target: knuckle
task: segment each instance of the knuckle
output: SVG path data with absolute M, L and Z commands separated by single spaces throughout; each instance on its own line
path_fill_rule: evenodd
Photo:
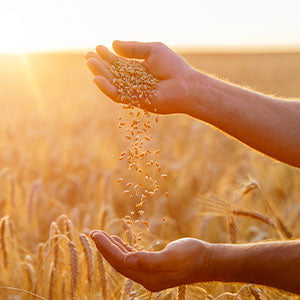
M 161 42 L 155 42 L 154 44 L 158 47 L 162 47 L 165 45 Z

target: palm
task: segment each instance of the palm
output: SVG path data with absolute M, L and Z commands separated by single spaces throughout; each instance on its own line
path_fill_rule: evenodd
M 173 113 L 181 111 L 185 100 L 190 96 L 188 79 L 191 69 L 191 68 L 180 56 L 164 45 L 160 43 L 149 44 L 137 44 L 143 47 L 149 46 L 148 52 L 140 53 L 132 46 L 128 45 L 127 49 L 115 47 L 118 52 L 123 56 L 128 56 L 131 58 L 144 58 L 143 64 L 149 72 L 160 80 L 157 87 L 157 96 L 152 99 L 152 105 L 148 105 L 144 104 L 142 107 L 150 111 L 164 114 L 169 113 Z M 111 98 L 115 101 L 117 101 L 117 90 L 112 84 L 113 77 L 109 70 L 110 66 L 118 57 L 102 46 L 98 46 L 97 49 L 98 54 L 91 52 L 87 54 L 88 64 L 95 76 L 99 75 L 103 76 L 97 83 L 100 89 Z
M 203 273 L 203 280 L 205 280 L 205 273 L 207 261 L 207 244 L 199 240 L 188 238 L 178 240 L 169 244 L 164 250 L 157 252 L 138 251 L 127 245 L 118 236 L 110 236 L 104 232 L 95 231 L 90 235 L 95 242 L 97 247 L 107 261 L 119 272 L 125 276 L 141 284 L 148 289 L 152 291 L 158 291 L 175 286 L 199 281 L 199 271 Z

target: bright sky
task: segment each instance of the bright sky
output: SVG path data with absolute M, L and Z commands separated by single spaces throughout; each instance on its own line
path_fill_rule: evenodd
M 193 47 L 236 46 L 252 46 L 269 47 L 274 45 L 284 47 L 300 47 L 300 0 L 150 0 L 51 0 L 0 0 L 0 52 L 17 52 L 78 49 L 85 48 L 92 48 L 97 44 L 103 44 L 109 47 L 114 39 L 148 41 L 161 41 L 173 46 Z

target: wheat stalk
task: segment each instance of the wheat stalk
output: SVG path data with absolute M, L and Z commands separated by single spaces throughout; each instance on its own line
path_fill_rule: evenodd
M 178 287 L 178 300 L 185 300 L 186 298 L 186 289 L 187 289 L 186 285 L 182 285 Z
M 84 249 L 85 256 L 86 260 L 87 270 L 87 276 L 89 284 L 92 285 L 93 279 L 93 268 L 94 270 L 93 261 L 93 255 L 92 250 L 88 239 L 85 234 L 80 234 L 79 237 L 81 243 Z
M 3 260 L 3 264 L 6 269 L 8 265 L 8 253 L 7 251 L 5 238 L 6 234 L 6 226 L 7 228 L 6 222 L 8 218 L 8 216 L 4 216 L 6 217 L 1 218 L 0 223 L 0 242 L 2 254 Z
M 30 291 L 34 291 L 36 286 L 36 276 L 34 268 L 32 264 L 28 262 L 27 263 L 23 263 L 25 272 L 26 274 L 27 279 L 29 283 L 29 289 Z
M 51 249 L 53 246 L 54 250 L 54 267 L 57 268 L 59 253 L 59 246 L 58 241 L 59 243 L 58 235 L 60 235 L 60 231 L 58 226 L 56 222 L 55 221 L 51 223 L 50 228 L 50 237 L 49 237 L 51 241 L 50 246 L 51 244 Z
M 101 285 L 102 295 L 103 300 L 106 300 L 107 298 L 107 287 L 106 272 L 103 261 L 102 254 L 98 251 L 97 250 L 98 268 L 100 276 Z
M 29 291 L 26 291 L 26 290 L 13 287 L 4 286 L 0 286 L 0 289 L 6 290 L 10 290 L 16 292 L 24 293 L 35 297 L 42 300 L 49 300 L 39 295 Z
M 260 297 L 259 289 L 258 289 L 254 287 L 249 287 L 249 289 L 251 293 L 251 294 L 255 299 L 256 300 L 261 300 L 261 295 Z
M 66 235 L 67 233 L 67 237 L 68 237 L 70 241 L 74 242 L 74 238 L 73 225 L 71 221 L 67 216 L 64 220 L 65 232 Z
M 238 237 L 238 233 L 237 228 L 236 221 L 233 215 L 231 214 L 229 214 L 227 218 L 228 222 L 228 231 L 230 240 L 233 244 L 237 243 Z
M 71 298 L 74 299 L 75 299 L 75 293 L 77 284 L 78 276 L 78 264 L 79 266 L 78 259 L 78 254 L 74 243 L 70 241 L 69 240 L 68 244 L 70 256 L 70 260 L 71 278 Z
M 56 274 L 55 263 L 53 262 L 51 262 L 49 270 L 49 285 L 48 300 L 56 299 L 55 298 L 55 280 Z
M 127 300 L 128 297 L 133 285 L 133 281 L 131 279 L 127 278 L 126 277 L 124 284 L 122 295 L 122 300 Z

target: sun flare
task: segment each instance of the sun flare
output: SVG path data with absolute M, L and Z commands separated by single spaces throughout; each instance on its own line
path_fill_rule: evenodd
M 268 0 L 264 2 L 259 0 L 243 1 L 228 0 L 225 2 L 214 0 L 208 2 L 191 0 L 186 1 L 178 0 L 166 0 L 160 3 L 159 8 L 155 5 L 147 7 L 147 14 L 141 14 L 141 5 L 139 0 L 132 0 L 130 6 L 120 0 L 103 1 L 89 0 L 85 2 L 67 0 L 63 1 L 10 0 L 1 2 L 0 7 L 0 52 L 20 53 L 59 50 L 71 50 L 92 48 L 99 43 L 110 46 L 114 39 L 148 41 L 161 41 L 173 47 L 213 47 L 269 47 L 273 46 L 292 47 L 299 47 L 300 21 L 298 14 L 300 6 L 299 1 L 291 0 L 288 5 L 281 1 L 272 1 L 272 13 L 268 13 L 270 9 Z M 167 13 L 172 8 L 172 14 Z M 112 21 L 112 11 L 114 16 L 114 21 Z
M 0 43 L 0 52 L 4 52 L 11 53 L 21 54 L 29 52 L 35 49 L 36 43 L 34 35 L 34 32 L 29 33 L 30 29 L 27 23 L 19 16 L 12 11 L 7 10 L 4 14 L 3 11 L 0 15 L 1 16 L 0 21 L 0 28 L 2 28 Z
M 24 23 L 22 19 L 18 18 L 18 16 L 11 11 L 7 10 L 5 13 L 1 13 L 0 24 L 0 28 L 2 28 L 1 32 L 0 47 L 0 52 L 19 53 L 24 53 L 31 49 L 26 46 L 30 44 L 30 41 L 25 42 L 25 32 Z

